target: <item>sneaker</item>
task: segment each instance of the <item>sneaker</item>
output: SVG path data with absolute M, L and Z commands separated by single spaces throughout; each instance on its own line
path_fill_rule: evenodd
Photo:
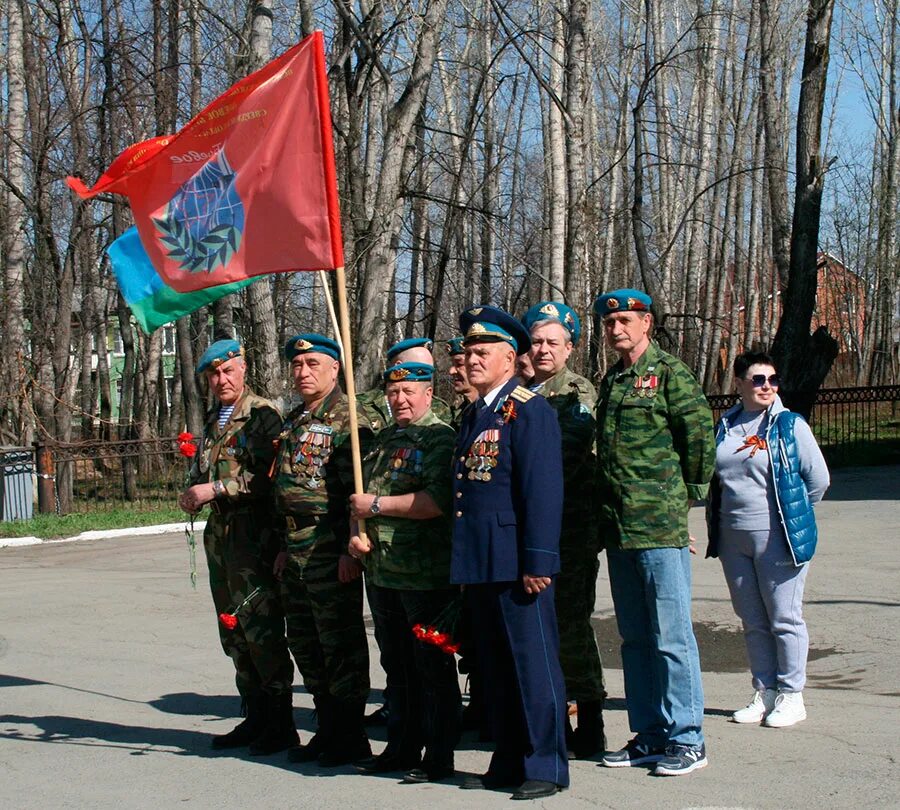
M 791 726 L 807 718 L 802 692 L 779 692 L 775 701 L 773 710 L 765 716 L 764 725 L 773 728 L 781 728 Z
M 629 767 L 659 762 L 665 756 L 665 748 L 641 743 L 634 739 L 627 743 L 623 749 L 604 755 L 602 759 L 602 764 L 607 767 Z
M 758 724 L 774 709 L 778 692 L 774 689 L 768 688 L 764 690 L 758 690 L 754 693 L 753 697 L 747 706 L 734 712 L 731 718 L 733 722 L 741 724 Z
M 708 763 L 705 751 L 705 745 L 696 746 L 677 744 L 670 744 L 666 749 L 665 756 L 659 760 L 653 773 L 658 776 L 678 776 L 688 774 L 695 770 L 705 767 Z

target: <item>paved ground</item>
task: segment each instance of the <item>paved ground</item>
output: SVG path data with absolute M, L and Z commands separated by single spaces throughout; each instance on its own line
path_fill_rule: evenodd
M 193 593 L 187 579 L 187 554 L 182 535 L 165 535 L 0 550 L 0 792 L 4 808 L 165 808 L 190 805 L 201 808 L 302 807 L 508 807 L 506 794 L 462 792 L 455 785 L 403 786 L 394 778 L 363 777 L 346 768 L 331 772 L 289 766 L 283 755 L 263 760 L 210 752 L 207 735 L 230 729 L 237 706 L 228 663 L 217 646 L 214 614 L 201 570 L 201 586 Z M 810 719 L 793 729 L 775 730 L 729 724 L 727 715 L 751 695 L 741 640 L 717 562 L 695 558 L 695 620 L 703 656 L 709 767 L 683 779 L 653 778 L 646 769 L 604 769 L 593 762 L 572 763 L 572 789 L 545 802 L 549 807 L 656 808 L 867 808 L 900 806 L 897 723 L 900 718 L 900 602 L 897 541 L 900 536 L 900 467 L 840 472 L 819 514 L 822 540 L 808 580 L 806 610 L 813 646 L 806 697 Z M 606 715 L 610 744 L 617 747 L 629 737 L 607 580 L 602 574 L 598 590 L 596 625 L 607 660 L 611 707 Z M 456 759 L 460 771 L 483 772 L 489 754 L 467 739 Z M 295 700 L 302 736 L 308 739 L 310 699 L 298 685 Z M 702 513 L 694 509 L 691 526 L 698 537 L 703 533 Z M 383 686 L 383 676 L 373 662 L 373 687 Z

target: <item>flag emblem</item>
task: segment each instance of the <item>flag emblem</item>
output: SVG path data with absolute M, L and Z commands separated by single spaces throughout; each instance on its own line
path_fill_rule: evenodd
M 160 213 L 152 215 L 152 220 L 159 233 L 169 259 L 191 273 L 203 272 L 210 273 L 220 267 L 226 267 L 240 246 L 244 225 L 244 208 L 236 187 L 237 174 L 228 161 L 224 149 L 221 149 L 182 185 Z

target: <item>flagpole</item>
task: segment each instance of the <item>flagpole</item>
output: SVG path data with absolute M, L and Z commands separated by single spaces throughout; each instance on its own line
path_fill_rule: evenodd
M 360 443 L 359 438 L 352 346 L 350 341 L 349 310 L 347 301 L 345 267 L 341 265 L 335 268 L 341 343 L 343 347 L 344 369 L 346 392 L 349 402 L 349 423 L 354 482 L 355 494 L 364 494 L 363 486 Z M 371 548 L 365 529 L 365 521 L 361 518 L 358 522 L 358 534 L 363 545 Z

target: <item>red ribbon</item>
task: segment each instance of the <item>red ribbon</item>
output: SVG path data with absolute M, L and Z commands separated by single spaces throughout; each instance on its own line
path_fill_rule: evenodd
M 737 453 L 749 448 L 751 449 L 749 457 L 751 458 L 755 455 L 757 451 L 767 451 L 767 443 L 765 439 L 757 435 L 753 435 L 746 438 L 743 445 L 734 452 Z

